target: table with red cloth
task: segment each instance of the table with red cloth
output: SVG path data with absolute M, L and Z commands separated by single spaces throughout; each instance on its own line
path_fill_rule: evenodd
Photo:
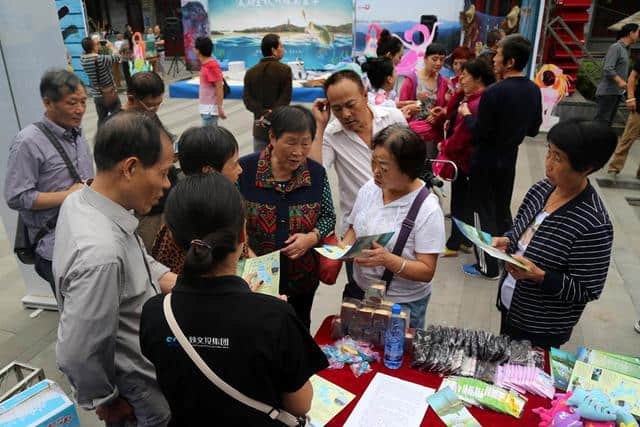
M 425 372 L 410 368 L 411 358 L 405 355 L 402 367 L 396 370 L 387 369 L 383 363 L 371 363 L 372 371 L 357 378 L 347 366 L 342 369 L 332 370 L 326 369 L 318 373 L 318 375 L 356 395 L 355 399 L 328 423 L 327 426 L 334 427 L 343 426 L 376 373 L 379 372 L 434 389 L 438 389 L 444 377 L 437 374 Z M 532 409 L 539 407 L 550 407 L 550 400 L 530 394 L 524 395 L 528 400 L 519 419 L 506 414 L 502 414 L 486 409 L 475 407 L 469 407 L 469 410 L 482 426 L 537 426 L 540 421 L 539 416 L 533 413 Z M 332 344 L 334 340 L 330 339 L 331 323 L 334 316 L 329 316 L 323 322 L 314 339 L 319 345 Z M 422 422 L 421 426 L 445 426 L 433 410 L 429 408 Z M 549 372 L 548 354 L 545 354 L 545 370 Z

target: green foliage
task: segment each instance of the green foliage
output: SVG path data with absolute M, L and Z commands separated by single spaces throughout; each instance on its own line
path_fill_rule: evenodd
M 576 88 L 584 98 L 594 101 L 595 99 L 596 86 L 601 77 L 601 71 L 603 64 L 603 60 L 592 61 L 590 60 L 582 60 L 580 63 L 577 75 Z M 596 84 L 594 85 L 588 76 L 590 76 Z

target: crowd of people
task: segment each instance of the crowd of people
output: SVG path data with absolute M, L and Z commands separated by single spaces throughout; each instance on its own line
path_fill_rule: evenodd
M 598 298 L 605 286 L 614 233 L 606 208 L 587 177 L 608 163 L 618 140 L 608 125 L 590 120 L 564 120 L 549 131 L 544 179 L 530 187 L 513 220 L 510 210 L 519 146 L 526 136 L 535 136 L 542 121 L 541 92 L 523 73 L 532 55 L 530 42 L 517 34 L 503 38 L 477 57 L 467 48 L 457 48 L 451 55 L 456 76 L 450 81 L 439 72 L 450 54 L 439 44 L 428 45 L 420 72 L 399 76 L 396 70 L 403 46 L 385 30 L 377 54 L 361 65 L 367 79 L 351 69 L 334 72 L 324 83 L 325 98 L 316 100 L 311 109 L 291 103 L 291 71 L 279 62 L 285 53 L 278 35 L 267 35 L 262 43 L 263 60 L 246 73 L 244 103 L 254 115 L 254 153 L 240 158 L 238 142 L 217 120 L 224 119 L 222 77 L 208 38 L 197 39 L 195 47 L 202 66 L 199 108 L 203 126 L 187 130 L 176 140 L 157 117 L 165 85 L 155 72 L 139 72 L 130 77 L 126 104 L 107 105 L 100 83 L 111 78 L 105 71 L 118 55 L 98 55 L 96 41 L 83 42 L 94 101 L 101 117 L 92 154 L 80 128 L 88 94 L 80 79 L 65 69 L 46 71 L 39 88 L 45 111 L 43 119 L 21 130 L 11 147 L 5 190 L 8 205 L 19 212 L 35 250 L 35 270 L 49 283 L 61 309 L 56 352 L 58 366 L 71 382 L 75 400 L 111 425 L 133 420 L 142 425 L 195 425 L 205 411 L 232 425 L 274 425 L 285 416 L 303 417 L 309 409 L 313 392 L 308 378 L 327 367 L 327 361 L 309 333 L 312 306 L 322 267 L 314 248 L 333 235 L 341 246 L 352 244 L 358 237 L 394 232 L 386 245 L 375 244 L 344 264 L 348 278 L 342 295 L 361 300 L 370 284 L 384 282 L 388 299 L 411 309 L 410 327 L 424 328 L 439 258 L 475 250 L 476 263 L 461 267 L 470 276 L 500 281 L 496 304 L 502 314 L 501 333 L 544 347 L 566 344 L 587 303 Z M 440 197 L 431 189 L 433 173 L 453 179 L 452 162 L 458 169 L 452 186 L 451 215 L 491 234 L 493 247 L 510 254 L 527 268 L 499 261 L 474 247 L 453 224 L 448 241 Z M 265 255 L 280 250 L 280 299 L 260 294 L 255 277 L 236 277 L 238 259 Z M 327 171 L 333 167 L 337 175 L 342 228 L 338 228 Z M 244 406 L 250 399 L 266 404 L 268 414 Z

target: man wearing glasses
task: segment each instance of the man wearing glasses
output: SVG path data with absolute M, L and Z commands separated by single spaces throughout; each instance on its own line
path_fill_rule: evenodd
M 162 103 L 165 88 L 162 78 L 154 72 L 139 72 L 131 77 L 131 81 L 127 88 L 127 101 L 121 110 L 111 115 L 108 120 L 121 111 L 133 111 L 142 113 L 150 117 L 164 128 L 157 114 Z M 168 192 L 167 190 L 161 200 L 146 214 L 138 217 L 139 221 L 137 232 L 142 239 L 148 251 L 150 251 L 154 240 L 161 226 L 164 203 Z M 178 176 L 178 170 L 173 166 L 169 172 L 169 179 L 171 183 L 171 188 L 177 182 Z
M 132 76 L 129 84 L 127 88 L 127 101 L 120 111 L 136 111 L 144 113 L 150 113 L 150 116 L 155 116 L 159 108 L 163 101 L 163 97 L 165 89 L 163 80 L 159 75 L 153 72 L 139 72 Z

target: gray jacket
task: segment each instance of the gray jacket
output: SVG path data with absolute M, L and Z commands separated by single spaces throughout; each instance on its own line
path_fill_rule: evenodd
M 602 76 L 596 91 L 596 96 L 607 95 L 620 95 L 624 94 L 625 90 L 619 87 L 613 77 L 618 76 L 626 81 L 629 73 L 630 60 L 627 46 L 620 40 L 610 46 L 605 57 Z
M 72 385 L 75 399 L 81 407 L 92 409 L 121 395 L 133 406 L 139 422 L 141 415 L 150 413 L 154 424 L 169 421 L 169 408 L 156 383 L 154 366 L 141 354 L 139 339 L 139 324 L 143 303 L 159 292 L 158 281 L 169 269 L 150 257 L 135 232 L 138 222 L 134 215 L 118 204 L 96 192 L 88 186 L 67 197 L 61 208 L 57 226 L 53 260 L 53 268 L 60 314 L 56 352 L 57 363 Z

